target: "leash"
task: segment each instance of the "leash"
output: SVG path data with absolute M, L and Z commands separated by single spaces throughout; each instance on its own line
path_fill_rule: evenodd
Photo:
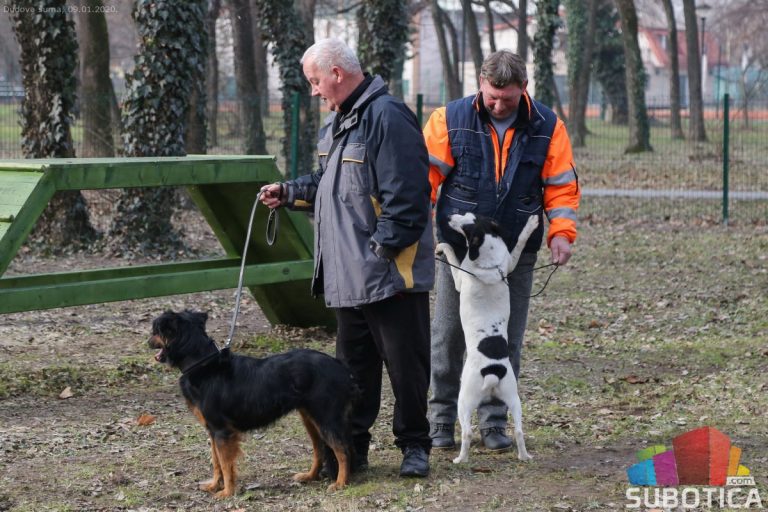
M 548 276 L 543 286 L 537 293 L 530 295 L 524 295 L 514 294 L 523 298 L 533 298 L 544 292 L 548 285 L 553 275 L 560 265 L 557 263 L 550 263 L 522 272 L 523 273 L 530 273 L 548 267 L 554 267 Z M 455 268 L 472 276 L 478 278 L 475 274 L 458 266 L 453 265 L 446 260 L 435 256 L 435 260 L 443 263 L 453 268 Z M 502 280 L 508 284 L 508 279 L 513 273 L 504 274 L 500 272 Z
M 551 263 L 549 264 L 543 265 L 524 272 L 522 273 L 528 273 L 545 268 L 550 267 L 554 267 L 546 279 L 544 284 L 540 290 L 536 293 L 531 295 L 518 295 L 519 297 L 528 298 L 532 298 L 536 297 L 545 291 L 552 277 L 556 271 L 560 267 L 559 263 Z M 507 279 L 511 274 L 511 273 L 507 275 Z
M 246 238 L 242 256 L 235 300 L 235 308 L 231 322 L 228 336 L 224 344 L 223 350 L 216 343 L 216 346 L 220 353 L 224 350 L 228 350 L 232 342 L 236 328 L 236 322 L 239 315 L 241 298 L 244 280 L 244 272 L 249 244 L 256 210 L 262 195 L 261 190 L 257 195 L 250 213 L 250 217 L 246 233 Z M 275 242 L 279 225 L 279 217 L 276 209 L 271 209 L 268 217 L 265 236 L 268 245 L 272 246 Z

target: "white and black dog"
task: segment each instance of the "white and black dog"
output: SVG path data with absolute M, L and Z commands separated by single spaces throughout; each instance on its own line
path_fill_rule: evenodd
M 460 295 L 460 316 L 464 334 L 467 354 L 461 377 L 461 385 L 458 400 L 458 414 L 462 432 L 462 442 L 459 456 L 454 459 L 454 463 L 467 462 L 471 438 L 471 415 L 481 403 L 495 396 L 505 403 L 512 414 L 519 460 L 528 460 L 532 458 L 526 450 L 522 425 L 522 409 L 515 376 L 510 362 L 507 335 L 510 306 L 509 290 L 506 279 L 516 266 L 526 242 L 538 225 L 538 216 L 530 216 L 513 249 L 510 253 L 500 234 L 501 228 L 494 220 L 467 213 L 462 215 L 451 215 L 449 226 L 466 238 L 468 249 L 463 261 L 459 262 L 452 247 L 446 243 L 439 243 L 436 248 L 436 254 L 445 256 L 450 264 L 456 266 L 451 269 L 456 288 Z

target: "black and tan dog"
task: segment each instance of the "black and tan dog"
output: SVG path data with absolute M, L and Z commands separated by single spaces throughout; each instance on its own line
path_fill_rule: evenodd
M 190 409 L 210 434 L 214 478 L 201 484 L 201 489 L 216 493 L 216 497 L 230 496 L 235 492 L 236 467 L 242 433 L 271 424 L 293 410 L 298 410 L 313 445 L 313 459 L 310 471 L 294 475 L 294 480 L 302 482 L 318 479 L 325 446 L 330 447 L 337 460 L 339 469 L 336 481 L 329 486 L 328 490 L 338 490 L 347 485 L 352 448 L 348 420 L 354 389 L 349 370 L 339 361 L 324 353 L 307 349 L 300 349 L 262 359 L 232 354 L 226 349 L 220 351 L 205 329 L 208 314 L 189 311 L 178 313 L 167 311 L 153 321 L 150 347 L 159 350 L 154 359 L 181 370 L 180 387 Z

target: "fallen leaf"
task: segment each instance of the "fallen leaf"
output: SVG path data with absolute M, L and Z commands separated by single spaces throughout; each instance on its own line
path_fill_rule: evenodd
M 67 386 L 59 395 L 59 399 L 66 399 L 70 398 L 74 396 L 74 394 L 71 389 L 71 387 Z
M 647 383 L 649 379 L 647 378 L 643 378 L 639 377 L 636 375 L 632 374 L 627 376 L 623 378 L 627 383 L 632 384 L 642 384 Z
M 493 471 L 491 468 L 487 467 L 473 467 L 472 466 L 471 471 L 475 473 L 492 473 Z
M 137 419 L 137 424 L 140 426 L 148 426 L 153 424 L 156 420 L 156 416 L 148 414 L 141 414 Z

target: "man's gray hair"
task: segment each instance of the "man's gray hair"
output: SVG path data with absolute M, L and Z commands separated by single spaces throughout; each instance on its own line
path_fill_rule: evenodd
M 518 55 L 508 50 L 500 50 L 489 55 L 484 61 L 481 68 L 480 76 L 484 78 L 495 88 L 503 88 L 511 84 L 522 86 L 527 79 L 527 70 L 524 60 Z
M 337 66 L 348 72 L 353 73 L 362 72 L 359 61 L 355 53 L 342 41 L 336 38 L 329 38 L 320 40 L 306 50 L 301 60 L 301 64 L 304 64 L 306 60 L 311 59 L 319 70 L 328 73 L 330 72 L 333 66 Z

